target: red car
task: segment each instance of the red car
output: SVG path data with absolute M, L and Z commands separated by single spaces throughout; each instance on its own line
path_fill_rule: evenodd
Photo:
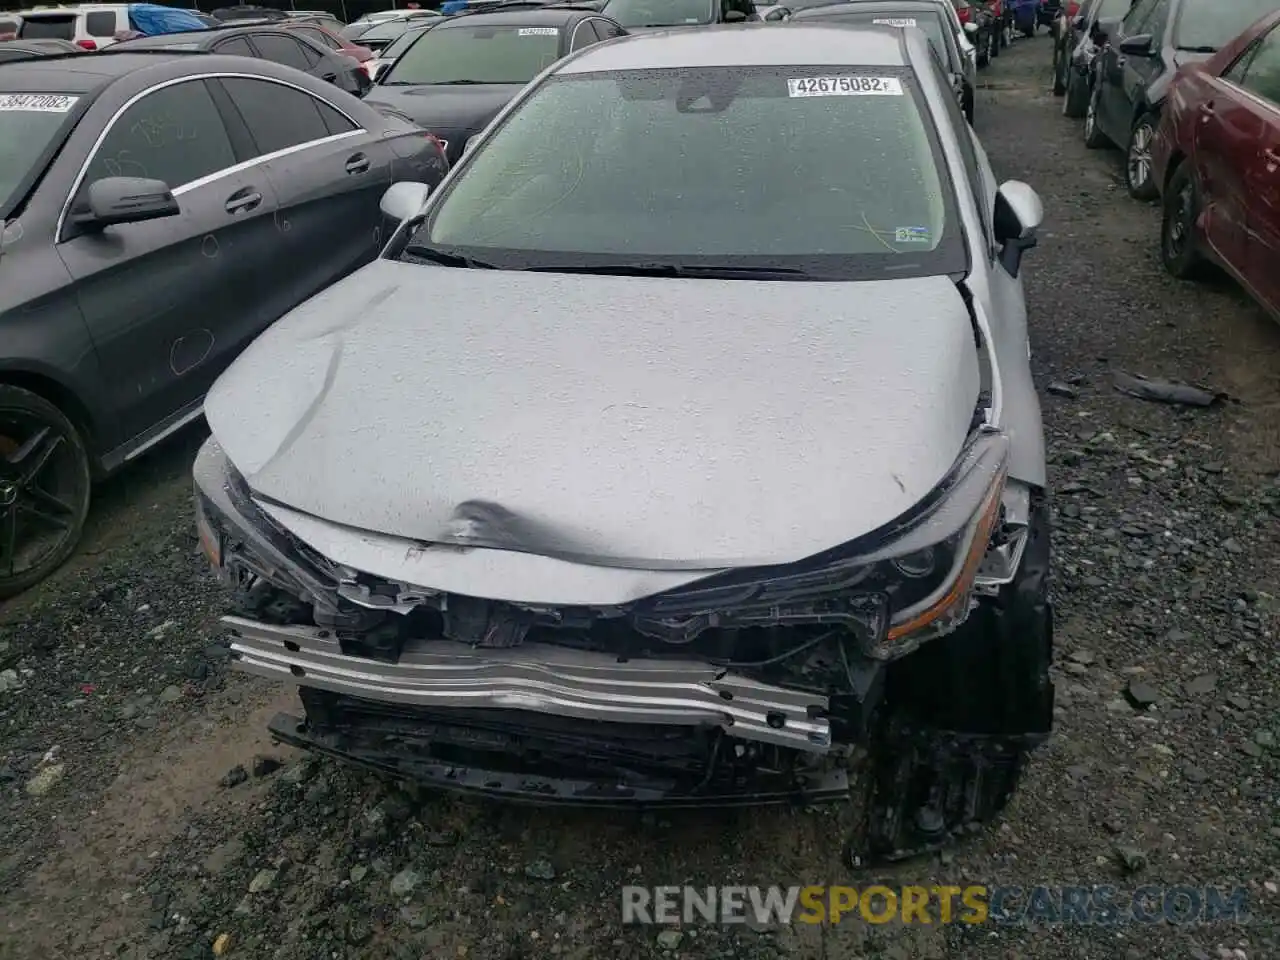
M 1175 277 L 1190 278 L 1206 260 L 1227 269 L 1271 314 L 1280 319 L 1280 145 L 1280 14 L 1279 10 L 1263 18 L 1207 60 L 1182 66 L 1174 78 L 1152 148 L 1153 177 L 1162 195 L 1161 261 Z
M 303 20 L 298 22 L 285 21 L 272 24 L 304 35 L 310 39 L 339 53 L 347 56 L 362 64 L 374 57 L 373 51 L 369 48 L 359 45 L 316 23 Z

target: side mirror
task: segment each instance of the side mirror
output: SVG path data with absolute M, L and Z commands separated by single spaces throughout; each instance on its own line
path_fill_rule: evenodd
M 1032 187 L 1022 181 L 1010 180 L 1001 185 L 996 196 L 993 223 L 994 238 L 1000 246 L 1000 262 L 1011 276 L 1018 277 L 1021 260 L 1024 253 L 1036 246 L 1038 229 L 1043 220 L 1043 207 L 1041 199 Z
M 724 23 L 740 23 L 747 21 L 747 15 L 739 10 L 729 10 L 724 12 Z
M 428 184 L 409 181 L 400 181 L 391 185 L 381 198 L 380 209 L 385 216 L 397 222 L 402 222 L 417 215 L 428 198 L 431 188 Z
M 1122 40 L 1119 46 L 1119 52 L 1124 55 L 1146 58 L 1153 55 L 1153 37 L 1148 34 L 1140 34 Z
M 1073 24 L 1073 29 L 1078 32 L 1084 30 L 1086 24 L 1084 17 L 1077 17 Z
M 966 22 L 964 25 L 965 32 L 971 36 L 977 34 L 979 30 L 978 25 L 972 22 Z
M 72 223 L 90 230 L 99 230 L 112 225 L 135 223 L 176 216 L 181 212 L 178 202 L 165 182 L 153 179 L 125 177 L 107 177 L 94 182 L 88 187 L 86 207 L 72 216 Z

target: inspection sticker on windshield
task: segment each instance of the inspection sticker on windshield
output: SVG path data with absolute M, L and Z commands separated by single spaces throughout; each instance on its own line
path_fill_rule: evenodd
M 554 36 L 558 35 L 558 28 L 550 27 L 529 27 L 518 29 L 518 36 Z
M 931 241 L 931 237 L 930 232 L 927 227 L 917 226 L 897 227 L 894 232 L 894 242 L 899 243 L 927 243 Z
M 872 76 L 833 76 L 791 79 L 787 80 L 789 97 L 852 96 L 880 95 L 903 96 L 903 91 L 900 80 L 892 77 Z
M 913 18 L 878 18 L 872 20 L 872 24 L 885 25 L 897 28 L 907 28 L 916 26 L 916 20 Z
M 15 111 L 64 113 L 69 111 L 80 98 L 76 96 L 49 94 L 0 94 L 0 111 Z

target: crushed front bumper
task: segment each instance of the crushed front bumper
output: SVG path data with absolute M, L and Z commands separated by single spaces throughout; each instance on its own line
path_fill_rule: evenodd
M 406 645 L 395 664 L 346 655 L 330 630 L 297 626 L 277 626 L 237 617 L 222 619 L 234 634 L 231 650 L 240 668 L 249 673 L 350 696 L 431 709 L 506 708 L 596 722 L 716 727 L 740 739 L 820 753 L 832 746 L 828 697 L 764 684 L 713 665 L 688 661 L 644 659 L 624 663 L 611 655 L 534 643 L 508 648 L 477 649 L 464 644 L 441 640 L 414 641 Z

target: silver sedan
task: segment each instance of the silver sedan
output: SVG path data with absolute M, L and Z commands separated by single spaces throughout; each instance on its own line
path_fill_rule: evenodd
M 217 383 L 205 406 L 213 434 L 195 464 L 198 530 L 209 559 L 236 593 L 234 649 L 241 669 L 298 684 L 306 716 L 276 718 L 275 737 L 445 788 L 539 803 L 717 805 L 871 796 L 870 834 L 851 836 L 859 851 L 888 858 L 928 849 L 1001 808 L 1052 721 L 1045 458 L 1020 271 L 1043 215 L 1039 198 L 1024 182 L 998 183 L 921 31 L 789 23 L 648 34 L 588 47 L 550 66 L 500 113 L 434 194 L 414 182 L 391 186 L 382 209 L 400 224 L 381 258 L 275 323 Z

